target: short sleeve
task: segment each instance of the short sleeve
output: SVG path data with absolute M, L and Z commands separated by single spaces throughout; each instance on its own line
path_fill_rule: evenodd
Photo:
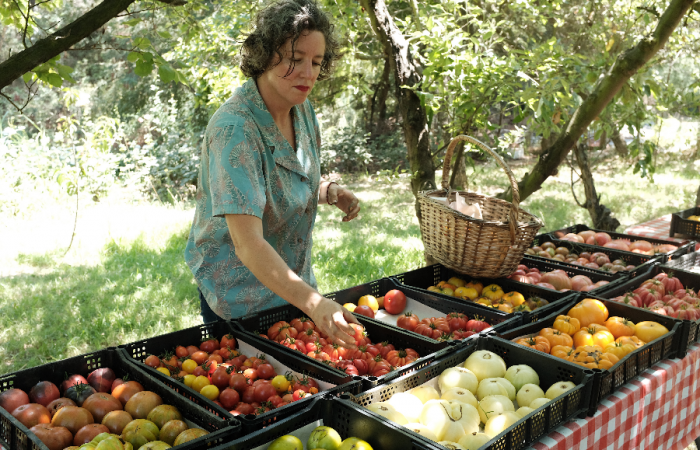
M 241 214 L 252 215 L 262 219 L 266 201 L 265 186 L 265 179 L 261 155 L 262 145 L 259 139 L 255 139 L 256 134 L 243 118 L 237 117 L 233 121 L 221 126 L 213 126 L 207 129 L 206 139 L 209 149 L 208 156 L 209 185 L 211 192 L 212 212 L 213 216 L 221 217 L 226 214 Z

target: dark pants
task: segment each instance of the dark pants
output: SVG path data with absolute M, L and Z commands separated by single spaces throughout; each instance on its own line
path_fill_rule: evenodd
M 214 322 L 221 319 L 210 307 L 208 303 L 204 297 L 200 289 L 198 287 L 199 296 L 200 300 L 201 314 L 202 319 L 205 324 Z

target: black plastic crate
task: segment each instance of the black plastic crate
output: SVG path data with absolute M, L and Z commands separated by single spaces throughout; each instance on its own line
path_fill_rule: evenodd
M 522 325 L 522 314 L 509 314 L 493 308 L 484 308 L 473 302 L 460 301 L 455 298 L 435 295 L 437 293 L 414 289 L 398 283 L 393 279 L 385 278 L 364 284 L 324 295 L 325 297 L 333 300 L 340 304 L 351 303 L 356 303 L 361 296 L 370 295 L 378 297 L 393 289 L 401 290 L 408 297 L 418 302 L 445 314 L 456 312 L 466 314 L 470 319 L 476 316 L 482 318 L 488 323 L 492 325 L 492 330 L 503 331 Z M 465 339 L 473 339 L 477 335 Z M 377 319 L 378 322 L 383 322 Z
M 700 216 L 700 206 L 696 206 L 682 211 L 673 213 L 671 216 L 670 237 L 674 237 L 675 234 L 680 234 L 682 235 L 700 239 L 700 221 L 689 220 L 688 217 L 693 216 Z
M 224 420 L 234 417 L 225 409 L 184 384 L 142 363 L 149 354 L 159 355 L 167 351 L 172 351 L 176 345 L 198 345 L 204 340 L 214 337 L 218 339 L 227 334 L 232 334 L 237 340 L 241 339 L 258 350 L 257 355 L 245 355 L 250 357 L 264 354 L 274 358 L 294 371 L 333 384 L 334 388 L 322 392 L 336 396 L 347 390 L 353 393 L 359 392 L 361 383 L 328 367 L 307 364 L 307 358 L 282 346 L 272 345 L 268 342 L 253 341 L 226 321 L 218 321 L 138 341 L 120 346 L 120 350 L 143 371 L 158 379 L 174 391 Z M 281 417 L 303 409 L 313 396 L 311 396 L 259 415 L 237 416 L 244 430 L 248 431 L 273 422 Z
M 567 299 L 576 293 L 568 292 L 560 292 L 530 284 L 522 283 L 506 278 L 485 280 L 479 279 L 486 286 L 490 284 L 498 284 L 505 292 L 518 291 L 527 299 L 533 297 L 539 297 L 549 302 L 549 304 L 533 311 L 522 312 L 523 318 L 522 323 L 534 322 L 549 315 L 551 311 L 556 309 L 563 299 Z M 439 264 L 435 264 L 394 276 L 397 282 L 408 286 L 419 291 L 447 299 L 455 299 L 443 294 L 427 291 L 427 287 L 436 285 L 440 280 L 447 280 L 454 276 L 466 279 L 465 275 L 459 273 Z M 537 268 L 543 271 L 550 271 L 558 268 L 566 271 L 570 276 L 580 274 L 588 276 L 595 282 L 604 279 L 611 282 L 615 281 L 610 274 L 598 276 L 574 267 L 570 269 L 552 264 L 545 261 L 524 258 L 521 262 L 531 268 Z M 474 302 L 474 306 L 489 311 L 494 309 Z M 605 285 L 598 289 L 602 291 L 609 286 Z
M 700 291 L 700 275 L 695 273 L 688 272 L 675 268 L 655 264 L 645 273 L 618 286 L 602 295 L 605 298 L 611 299 L 623 295 L 636 289 L 645 281 L 663 272 L 668 274 L 673 273 L 685 287 L 696 291 Z M 700 338 L 700 321 L 682 320 L 683 326 L 681 333 L 682 337 L 678 343 L 676 350 L 676 357 L 683 358 L 687 353 L 689 347 Z M 650 311 L 656 317 L 667 317 Z
M 86 377 L 92 370 L 109 366 L 119 378 L 128 375 L 129 380 L 140 382 L 145 389 L 156 393 L 162 398 L 164 403 L 175 406 L 185 418 L 211 433 L 174 448 L 181 450 L 194 450 L 205 449 L 238 438 L 242 431 L 241 423 L 236 419 L 224 420 L 173 392 L 161 383 L 157 378 L 139 370 L 127 360 L 123 359 L 116 348 L 110 348 L 8 374 L 0 377 L 0 393 L 15 387 L 28 392 L 38 381 L 49 381 L 59 386 L 65 378 L 66 374 L 80 374 Z M 8 412 L 0 407 L 0 445 L 13 450 L 49 450 L 46 446 L 31 432 Z
M 270 445 L 273 440 L 284 435 L 293 434 L 304 427 L 311 427 L 316 423 L 331 427 L 337 431 L 342 438 L 355 437 L 365 440 L 376 450 L 439 450 L 444 448 L 435 443 L 429 443 L 408 432 L 402 427 L 395 426 L 363 408 L 357 406 L 351 402 L 335 398 L 331 399 L 325 397 L 316 399 L 298 414 L 286 417 L 273 425 L 211 450 L 251 450 L 258 447 Z M 305 449 L 307 443 L 302 439 Z
M 536 323 L 527 325 L 510 331 L 500 336 L 504 339 L 511 340 L 527 335 L 536 334 L 543 328 L 551 328 L 557 316 L 561 314 L 566 315 L 567 311 L 580 301 L 586 298 L 592 298 L 600 300 L 608 308 L 609 316 L 617 316 L 626 318 L 635 323 L 648 320 L 656 321 L 668 329 L 669 333 L 628 354 L 608 370 L 594 369 L 595 378 L 591 395 L 591 401 L 588 414 L 592 416 L 596 411 L 600 401 L 658 361 L 674 357 L 683 335 L 683 326 L 680 320 L 655 314 L 648 311 L 623 304 L 585 293 L 581 293 L 577 299 L 565 305 L 558 311 Z
M 489 442 L 483 449 L 520 449 L 535 441 L 563 423 L 577 417 L 585 417 L 589 404 L 589 399 L 594 379 L 594 372 L 551 356 L 496 337 L 481 336 L 477 341 L 471 341 L 462 347 L 443 352 L 431 365 L 396 379 L 385 385 L 377 387 L 352 398 L 354 402 L 363 406 L 390 399 L 394 394 L 407 391 L 437 377 L 446 369 L 461 365 L 475 350 L 489 350 L 501 356 L 508 366 L 519 364 L 528 364 L 538 373 L 543 391 L 558 381 L 573 381 L 577 386 L 553 401 L 529 414 Z
M 676 269 L 678 269 L 690 272 L 696 272 L 700 273 L 700 252 L 692 252 L 672 260 L 664 263 L 664 266 Z
M 631 278 L 647 271 L 655 262 L 659 262 L 663 257 L 662 255 L 650 256 L 637 253 L 623 251 L 602 247 L 561 240 L 555 240 L 549 235 L 541 235 L 533 241 L 533 246 L 542 244 L 546 242 L 551 242 L 558 247 L 565 247 L 571 252 L 578 254 L 583 252 L 596 253 L 603 253 L 607 255 L 611 262 L 619 259 L 623 261 L 628 265 L 632 265 L 636 267 L 629 271 L 622 271 L 612 274 L 620 278 L 624 277 Z M 579 265 L 563 262 L 551 258 L 547 258 L 525 253 L 527 258 L 551 262 L 562 265 L 575 268 L 582 268 Z M 598 273 L 611 273 L 604 270 L 585 268 Z
M 668 244 L 678 247 L 676 251 L 665 253 L 667 260 L 670 260 L 673 256 L 683 255 L 688 253 L 694 251 L 695 243 L 691 241 L 684 241 L 680 243 L 674 241 L 651 238 L 642 236 L 618 233 L 605 230 L 601 230 L 590 228 L 586 225 L 582 224 L 578 224 L 566 228 L 551 232 L 550 234 L 555 240 L 559 240 L 567 234 L 572 233 L 576 234 L 582 231 L 590 230 L 596 232 L 604 232 L 611 236 L 612 239 L 627 239 L 633 242 L 643 240 L 657 245 Z
M 397 348 L 411 348 L 418 352 L 420 358 L 410 364 L 401 367 L 381 377 L 367 376 L 361 376 L 363 389 L 368 389 L 384 382 L 388 377 L 409 372 L 418 367 L 423 367 L 433 361 L 436 353 L 449 345 L 445 342 L 439 342 L 368 318 L 360 315 L 355 315 L 358 320 L 364 327 L 373 343 L 387 341 Z M 278 346 L 292 352 L 281 345 L 260 337 L 258 333 L 265 333 L 274 324 L 279 321 L 288 321 L 305 315 L 301 310 L 291 305 L 284 305 L 279 307 L 273 308 L 232 321 L 235 326 L 253 340 L 266 342 L 270 345 Z M 304 355 L 303 359 L 311 365 L 317 365 L 335 371 L 340 374 L 345 373 Z

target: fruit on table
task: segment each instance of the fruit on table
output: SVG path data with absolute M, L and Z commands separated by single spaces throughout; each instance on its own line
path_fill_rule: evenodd
M 352 312 L 354 312 L 357 314 L 363 315 L 367 317 L 373 318 L 375 317 L 374 310 L 368 306 L 366 305 L 359 305 L 354 308 Z
M 396 315 L 402 313 L 406 306 L 406 298 L 405 294 L 401 290 L 394 289 L 387 292 L 384 297 L 384 308 L 389 314 Z
M 525 298 L 523 294 L 517 291 L 504 292 L 503 288 L 497 284 L 492 283 L 484 287 L 482 282 L 474 280 L 467 283 L 461 279 L 454 277 L 449 279 L 451 282 L 459 279 L 459 283 L 465 283 L 462 287 L 457 287 L 453 284 L 449 282 L 440 281 L 436 286 L 429 286 L 426 290 L 440 293 L 458 298 L 465 301 L 471 301 L 509 313 L 521 311 L 531 311 L 548 304 L 546 300 L 536 297 Z M 533 284 L 532 279 L 528 278 L 527 283 Z M 512 276 L 515 281 L 520 281 L 516 277 Z M 515 275 L 520 276 L 518 271 Z
M 546 242 L 539 246 L 535 245 L 525 251 L 526 254 L 545 258 L 552 259 L 571 264 L 614 273 L 633 270 L 636 266 L 629 264 L 622 258 L 611 260 L 609 255 L 604 252 L 595 252 L 583 251 L 579 253 L 570 252 L 567 247 L 557 247 L 553 242 Z
M 677 278 L 673 276 L 673 272 L 662 272 L 650 279 L 643 281 L 641 285 L 632 292 L 628 292 L 611 300 L 637 307 L 645 307 L 655 313 L 685 320 L 700 320 L 700 300 L 695 289 L 700 288 L 700 286 L 684 286 Z
M 463 339 L 478 333 L 481 331 L 491 328 L 491 325 L 484 321 L 481 317 L 475 315 L 471 321 L 466 314 L 454 312 L 447 314 L 445 318 L 439 317 L 435 317 L 427 318 L 422 320 L 411 312 L 406 312 L 397 319 L 397 326 L 404 329 L 417 333 L 435 340 L 446 341 Z
M 480 381 L 486 378 L 493 378 L 504 377 L 507 370 L 505 362 L 499 355 L 487 350 L 479 350 L 472 353 L 464 362 L 464 367 L 472 372 L 476 377 Z
M 330 427 L 326 426 L 319 426 L 313 430 L 308 439 L 307 444 L 307 449 L 314 449 L 335 450 L 342 444 L 342 440 L 337 431 Z
M 695 215 L 691 215 L 685 220 L 700 221 L 700 216 Z
M 586 230 L 576 234 L 572 233 L 566 233 L 559 231 L 554 233 L 558 239 L 594 245 L 653 256 L 658 253 L 667 253 L 675 251 L 679 247 L 668 244 L 653 245 L 648 241 L 641 239 L 635 239 L 631 236 L 628 238 L 613 239 L 608 233 L 602 232 L 596 232 L 592 230 Z
M 369 306 L 372 310 L 376 312 L 379 308 L 377 300 L 374 296 L 370 295 L 364 295 L 359 298 L 358 301 L 357 305 L 360 306 Z

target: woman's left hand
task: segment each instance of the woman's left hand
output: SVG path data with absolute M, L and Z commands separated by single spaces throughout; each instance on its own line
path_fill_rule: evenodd
M 344 222 L 350 221 L 357 217 L 360 211 L 359 199 L 349 190 L 334 183 L 329 186 L 327 195 L 329 204 L 336 206 L 347 215 L 341 220 Z

